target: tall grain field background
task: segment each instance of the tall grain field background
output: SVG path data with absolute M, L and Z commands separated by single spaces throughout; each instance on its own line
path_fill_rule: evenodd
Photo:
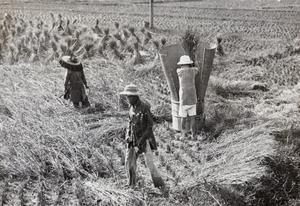
M 149 1 L 70 1 L 28 1 L 15 0 L 0 2 L 0 191 L 0 205 L 206 205 L 290 205 L 295 206 L 300 204 L 300 138 L 299 100 L 300 84 L 300 2 L 296 0 L 248 0 L 154 1 L 154 28 L 148 28 Z M 214 44 L 220 39 L 225 55 L 216 54 L 205 100 L 205 129 L 197 135 L 197 140 L 179 140 L 171 127 L 171 107 L 170 94 L 159 57 L 159 49 L 167 45 L 180 43 L 185 32 L 191 29 L 199 34 L 200 41 Z M 155 162 L 166 182 L 166 191 L 154 188 L 142 156 L 138 161 L 138 183 L 134 190 L 125 188 L 126 180 L 124 161 L 125 146 L 124 139 L 125 126 L 128 121 L 126 103 L 119 96 L 125 85 L 132 82 L 136 84 L 142 92 L 141 98 L 151 104 L 155 119 L 154 133 L 159 145 L 154 157 Z M 65 69 L 58 64 L 60 57 L 74 53 L 83 62 L 86 78 L 90 87 L 87 91 L 92 107 L 88 109 L 74 109 L 71 103 L 63 99 Z

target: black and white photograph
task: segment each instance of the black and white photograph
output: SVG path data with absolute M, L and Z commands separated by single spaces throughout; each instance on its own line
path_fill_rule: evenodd
M 300 0 L 295 0 L 0 0 L 0 206 L 300 206 Z

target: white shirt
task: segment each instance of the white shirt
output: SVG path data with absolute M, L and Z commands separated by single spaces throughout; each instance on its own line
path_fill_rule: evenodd
M 195 83 L 195 77 L 198 71 L 198 68 L 194 67 L 189 67 L 189 65 L 182 65 L 181 68 L 177 69 L 177 73 L 179 78 L 179 86 L 180 84 L 179 91 L 179 99 L 180 105 L 193 105 L 197 103 L 197 97 Z

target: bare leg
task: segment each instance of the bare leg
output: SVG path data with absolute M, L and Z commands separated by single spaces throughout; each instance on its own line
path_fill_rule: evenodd
M 196 127 L 196 125 L 195 116 L 191 116 L 190 118 L 191 120 L 190 124 L 191 122 L 191 126 L 192 138 L 194 138 Z
M 136 182 L 136 153 L 134 148 L 127 148 L 126 151 L 125 164 L 126 172 L 128 180 L 128 186 L 134 187 Z
M 158 170 L 155 165 L 154 165 L 152 152 L 148 141 L 147 140 L 146 150 L 144 154 L 143 152 L 146 164 L 150 171 L 152 180 L 154 184 L 155 187 L 160 188 L 164 187 L 164 182 Z
M 186 124 L 187 120 L 186 122 L 187 118 L 185 117 L 181 117 L 181 132 L 182 134 L 181 139 L 184 139 L 185 138 L 186 130 Z

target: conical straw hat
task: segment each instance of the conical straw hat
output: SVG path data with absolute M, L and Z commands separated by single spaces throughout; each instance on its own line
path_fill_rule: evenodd
M 59 62 L 61 66 L 67 69 L 74 71 L 81 71 L 83 68 L 82 64 L 76 59 L 78 58 L 72 58 L 69 56 L 63 56 Z

